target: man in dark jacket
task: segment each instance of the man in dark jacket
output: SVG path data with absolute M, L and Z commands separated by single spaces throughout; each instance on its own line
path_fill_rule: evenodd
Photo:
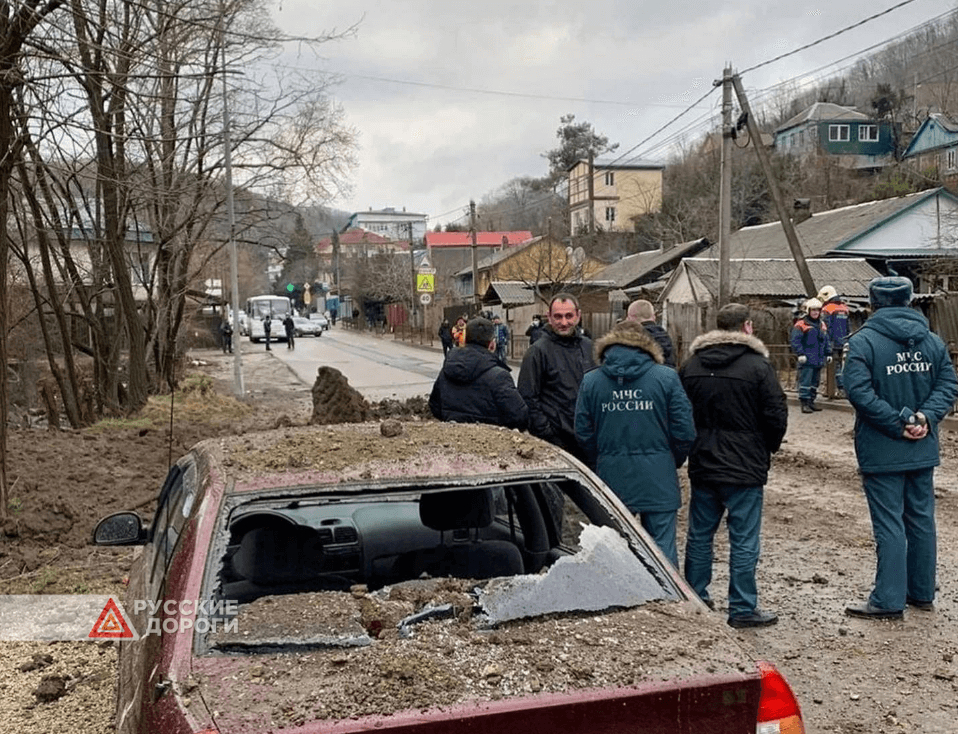
M 520 429 L 527 428 L 529 415 L 528 410 L 511 377 L 509 367 L 497 359 L 494 353 L 496 348 L 494 325 L 488 320 L 477 316 L 465 325 L 465 346 L 450 351 L 436 380 L 429 399 L 430 410 L 438 420 L 465 423 L 485 423 Z
M 283 324 L 287 342 L 287 349 L 295 349 L 295 344 L 294 340 L 295 336 L 295 323 L 291 314 L 287 313 L 283 320 Z
M 676 372 L 664 365 L 661 348 L 638 322 L 626 321 L 617 325 L 595 344 L 595 356 L 600 366 L 583 377 L 576 408 L 575 421 L 576 436 L 586 455 L 588 462 L 637 518 L 668 559 L 677 567 L 676 524 L 681 498 L 676 469 L 684 463 L 695 436 L 691 406 Z
M 933 477 L 934 467 L 940 464 L 938 426 L 954 405 L 958 383 L 945 343 L 929 329 L 926 318 L 908 306 L 912 296 L 912 283 L 904 277 L 886 277 L 874 279 L 869 286 L 871 306 L 876 310 L 860 330 L 850 337 L 844 373 L 845 392 L 856 411 L 855 447 L 876 541 L 877 567 L 873 589 L 866 603 L 846 607 L 849 616 L 884 619 L 901 617 L 906 604 L 921 610 L 933 611 L 936 579 L 936 536 Z
M 816 297 L 804 302 L 805 314 L 795 322 L 790 335 L 790 347 L 797 356 L 798 368 L 798 391 L 803 413 L 811 413 L 822 409 L 815 404 L 820 377 L 821 368 L 832 361 L 830 345 L 827 334 L 827 328 L 821 318 L 822 304 Z
M 635 301 L 628 306 L 626 321 L 638 321 L 648 333 L 661 347 L 665 365 L 675 368 L 676 364 L 673 343 L 667 331 L 655 322 L 655 314 L 653 305 L 649 301 L 640 299 Z
M 543 326 L 542 321 L 538 315 L 534 316 L 530 325 L 524 334 L 529 338 L 529 344 L 530 346 L 536 342 L 542 335 Z
M 688 472 L 691 492 L 684 570 L 688 583 L 711 606 L 707 589 L 712 579 L 713 540 L 724 513 L 728 513 L 729 557 L 728 624 L 734 627 L 759 627 L 777 623 L 777 615 L 759 609 L 755 572 L 760 553 L 760 536 L 763 495 L 772 453 L 778 451 L 787 427 L 787 402 L 763 343 L 753 335 L 746 305 L 730 304 L 720 309 L 717 318 L 718 329 L 701 335 L 691 343 L 691 355 L 678 372 L 693 407 L 696 436 L 689 458 Z
M 449 323 L 448 319 L 444 318 L 439 328 L 438 333 L 442 345 L 444 358 L 453 347 L 454 341 L 451 326 Z
M 577 299 L 570 294 L 560 293 L 553 297 L 549 312 L 549 324 L 543 328 L 542 335 L 524 355 L 518 379 L 518 389 L 529 409 L 530 432 L 584 459 L 575 436 L 574 423 L 575 409 L 580 383 L 585 372 L 593 367 L 592 341 L 578 332 L 577 328 L 581 315 Z

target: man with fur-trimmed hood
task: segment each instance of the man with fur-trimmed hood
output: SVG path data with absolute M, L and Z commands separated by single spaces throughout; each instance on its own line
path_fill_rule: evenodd
M 759 609 L 755 574 L 760 552 L 760 534 L 764 486 L 767 480 L 771 454 L 778 450 L 786 431 L 788 413 L 786 399 L 763 343 L 753 335 L 747 306 L 731 303 L 718 311 L 717 329 L 698 336 L 690 347 L 691 354 L 678 372 L 693 407 L 696 436 L 689 458 L 688 477 L 692 483 L 684 570 L 687 581 L 710 606 L 708 587 L 712 579 L 713 538 L 726 511 L 730 550 L 728 624 L 734 627 L 759 627 L 777 623 L 777 615 Z
M 601 367 L 584 374 L 576 404 L 575 433 L 589 463 L 638 519 L 673 565 L 677 566 L 676 519 L 681 500 L 676 468 L 684 463 L 695 436 L 691 406 L 675 371 L 665 366 L 661 348 L 638 321 L 624 321 L 595 343 L 594 355 Z

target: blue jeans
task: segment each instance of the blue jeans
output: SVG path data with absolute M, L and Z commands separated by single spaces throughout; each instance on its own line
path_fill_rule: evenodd
M 869 599 L 871 604 L 882 609 L 898 611 L 904 609 L 906 597 L 921 601 L 933 601 L 935 596 L 936 570 L 936 531 L 933 480 L 933 467 L 909 472 L 888 474 L 863 474 L 863 485 L 869 508 L 876 543 L 877 565 L 874 586 Z
M 750 613 L 756 610 L 758 597 L 755 573 L 759 557 L 761 523 L 764 489 L 761 485 L 757 487 L 693 485 L 691 492 L 684 571 L 686 580 L 703 600 L 709 601 L 708 587 L 712 579 L 713 551 L 713 539 L 723 516 L 727 512 L 726 524 L 729 536 L 729 567 L 728 612 L 730 617 Z
M 676 536 L 677 511 L 668 511 L 664 512 L 641 512 L 635 514 L 641 524 L 664 554 L 677 569 L 678 567 L 678 560 Z
M 815 400 L 819 383 L 821 366 L 812 367 L 807 364 L 798 367 L 798 394 L 801 401 L 806 401 L 811 402 Z

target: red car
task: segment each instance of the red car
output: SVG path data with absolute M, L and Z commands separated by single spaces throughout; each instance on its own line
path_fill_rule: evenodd
M 710 612 L 661 554 L 626 508 L 596 476 L 568 454 L 525 434 L 492 427 L 415 421 L 390 432 L 377 423 L 301 428 L 201 442 L 175 465 L 161 491 L 156 515 L 147 529 L 135 513 L 119 513 L 101 520 L 93 534 L 97 544 L 142 544 L 124 605 L 140 637 L 120 644 L 116 731 L 183 733 L 402 731 L 416 733 L 482 731 L 793 733 L 804 732 L 799 706 L 785 679 L 770 665 L 751 660 L 719 615 Z

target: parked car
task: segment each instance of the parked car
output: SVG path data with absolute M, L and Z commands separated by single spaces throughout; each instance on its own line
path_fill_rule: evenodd
M 296 337 L 311 336 L 321 337 L 323 330 L 322 326 L 319 322 L 300 316 L 293 316 L 294 326 L 295 324 L 294 334 Z
M 145 545 L 132 567 L 125 610 L 141 637 L 120 645 L 116 732 L 264 732 L 288 727 L 298 732 L 600 731 L 733 733 L 804 732 L 799 706 L 785 679 L 768 663 L 753 661 L 724 622 L 694 594 L 621 502 L 591 471 L 566 453 L 529 435 L 489 426 L 430 422 L 300 427 L 201 442 L 175 464 L 160 491 L 156 514 L 148 526 L 132 511 L 101 519 L 93 533 L 98 545 Z
M 325 315 L 321 313 L 317 312 L 309 313 L 309 319 L 316 322 L 320 324 L 323 330 L 328 330 L 330 325 L 329 321 Z

